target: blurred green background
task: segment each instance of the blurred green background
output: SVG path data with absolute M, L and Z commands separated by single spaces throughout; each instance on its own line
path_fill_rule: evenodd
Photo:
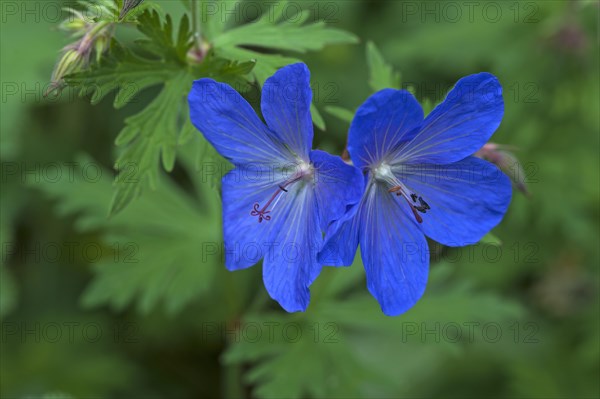
M 354 109 L 370 94 L 364 44 L 372 40 L 421 101 L 441 102 L 448 88 L 462 76 L 486 70 L 498 76 L 504 88 L 506 113 L 493 141 L 517 147 L 531 198 L 516 192 L 505 219 L 493 233 L 502 241 L 453 250 L 432 245 L 431 281 L 423 299 L 403 317 L 386 318 L 366 290 L 360 258 L 350 269 L 326 269 L 312 287 L 312 304 L 305 314 L 287 314 L 269 299 L 262 286 L 260 266 L 233 273 L 226 272 L 221 259 L 219 197 L 209 170 L 196 168 L 187 148 L 182 148 L 173 174 L 165 175 L 157 191 L 148 191 L 121 214 L 108 220 L 115 138 L 125 118 L 140 109 L 157 93 L 146 89 L 127 107 L 115 111 L 109 98 L 94 107 L 67 88 L 57 99 L 42 98 L 59 51 L 69 41 L 57 28 L 56 2 L 2 1 L 1 50 L 1 157 L 2 161 L 0 315 L 2 321 L 0 391 L 2 398 L 55 397 L 91 398 L 324 397 L 449 397 L 596 398 L 600 396 L 599 247 L 599 102 L 598 1 L 448 2 L 380 1 L 296 2 L 319 18 L 359 36 L 360 44 L 334 46 L 301 57 L 311 68 L 317 105 L 326 120 L 327 131 L 314 134 L 319 148 L 341 154 L 348 125 L 324 111 L 329 105 Z M 178 1 L 162 1 L 163 9 L 178 16 L 184 11 Z

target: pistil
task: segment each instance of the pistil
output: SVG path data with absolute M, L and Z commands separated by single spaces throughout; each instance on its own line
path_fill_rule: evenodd
M 258 216 L 258 222 L 260 223 L 264 220 L 269 221 L 272 219 L 270 214 L 272 209 L 268 210 L 275 200 L 279 198 L 282 193 L 287 193 L 288 189 L 286 188 L 302 179 L 306 176 L 311 175 L 313 170 L 311 165 L 304 164 L 300 164 L 300 171 L 291 178 L 283 183 L 284 184 L 279 184 L 277 189 L 261 209 L 259 203 L 254 203 L 252 211 L 250 213 L 251 216 Z

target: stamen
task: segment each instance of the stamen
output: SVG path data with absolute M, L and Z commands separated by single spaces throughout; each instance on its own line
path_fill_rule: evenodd
M 416 219 L 418 223 L 422 223 L 423 221 L 422 217 L 417 213 L 417 209 L 409 203 L 409 207 L 410 206 L 415 218 Z
M 401 185 L 399 185 L 389 189 L 387 192 L 394 193 L 398 196 L 402 196 L 405 200 L 409 206 L 414 216 L 418 223 L 422 223 L 423 219 L 418 212 L 424 213 L 431 208 L 423 198 L 414 193 L 411 192 L 407 195 L 406 191 L 409 191 Z M 416 204 L 418 200 L 419 205 Z
M 426 213 L 427 210 L 431 209 L 429 205 L 418 194 L 413 192 L 402 183 L 394 174 L 389 164 L 383 163 L 371 169 L 371 171 L 375 179 L 381 183 L 392 187 L 388 189 L 388 192 L 393 193 L 404 198 L 418 223 L 422 223 L 423 219 L 419 213 Z

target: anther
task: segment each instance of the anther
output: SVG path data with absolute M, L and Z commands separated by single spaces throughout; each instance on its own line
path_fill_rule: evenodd
M 418 223 L 422 223 L 423 220 L 421 216 L 418 212 L 424 213 L 431 208 L 423 198 L 412 192 L 407 195 L 407 194 L 400 184 L 389 189 L 387 192 L 394 193 L 398 196 L 402 196 L 403 197 L 413 213 L 414 216 Z M 418 200 L 419 205 L 416 204 Z

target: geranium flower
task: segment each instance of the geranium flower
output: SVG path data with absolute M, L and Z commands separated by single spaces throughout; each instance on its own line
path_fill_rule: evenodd
M 189 95 L 191 120 L 218 152 L 234 164 L 235 168 L 222 178 L 223 226 L 226 267 L 230 270 L 244 269 L 253 265 L 263 258 L 263 280 L 268 293 L 288 312 L 305 310 L 309 302 L 309 286 L 319 274 L 323 264 L 317 261 L 317 253 L 322 248 L 324 232 L 331 223 L 339 219 L 360 200 L 364 187 L 363 177 L 358 169 L 322 151 L 312 150 L 313 128 L 310 110 L 312 95 L 309 69 L 303 64 L 294 64 L 281 69 L 264 83 L 260 108 L 267 125 L 262 122 L 248 103 L 230 86 L 207 79 L 196 80 Z
M 339 266 L 352 264 L 358 243 L 366 272 L 368 290 L 379 302 L 384 313 L 388 315 L 397 315 L 406 311 L 416 303 L 425 290 L 429 265 L 429 252 L 425 235 L 447 246 L 461 246 L 476 243 L 503 218 L 511 198 L 511 185 L 509 179 L 489 162 L 470 156 L 485 144 L 500 124 L 503 114 L 502 89 L 497 79 L 488 72 L 461 78 L 443 102 L 424 119 L 422 109 L 410 92 L 401 90 L 385 89 L 371 96 L 359 109 L 350 127 L 348 149 L 354 164 L 364 172 L 366 181 L 365 191 L 355 213 L 335 222 L 328 231 L 325 246 L 319 257 L 324 263 Z

